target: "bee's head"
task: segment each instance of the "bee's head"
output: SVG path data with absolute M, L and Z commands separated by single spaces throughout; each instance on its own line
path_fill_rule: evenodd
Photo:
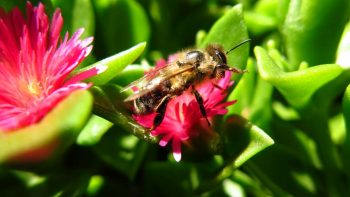
M 229 71 L 239 73 L 241 73 L 246 72 L 237 68 L 231 67 L 227 64 L 227 54 L 244 44 L 250 41 L 250 39 L 247 39 L 229 50 L 230 51 L 224 52 L 224 51 L 222 47 L 218 45 L 209 45 L 206 49 L 206 50 L 216 63 L 212 73 L 211 76 L 217 78 L 221 78 L 225 76 L 225 71 Z
M 227 64 L 227 58 L 226 54 L 221 46 L 217 45 L 210 45 L 205 49 L 212 58 L 215 63 L 211 76 L 213 78 L 219 78 L 217 79 L 224 77 L 225 71 L 228 70 L 229 70 L 229 66 Z
M 213 59 L 217 64 L 227 64 L 227 59 L 226 54 L 221 46 L 217 45 L 209 45 L 206 50 L 208 53 Z

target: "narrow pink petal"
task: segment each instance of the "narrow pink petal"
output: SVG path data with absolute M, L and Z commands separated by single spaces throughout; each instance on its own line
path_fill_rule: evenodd
M 172 136 L 173 135 L 168 134 L 168 135 L 163 136 L 159 143 L 159 145 L 163 147 L 167 145 Z
M 181 141 L 177 138 L 173 138 L 172 145 L 173 152 L 173 156 L 175 160 L 175 161 L 179 162 L 181 159 Z
M 82 81 L 90 77 L 94 76 L 103 72 L 106 70 L 107 70 L 108 67 L 104 65 L 99 65 L 95 67 L 93 67 L 90 69 L 82 72 L 74 76 L 67 81 L 66 81 L 65 85 L 67 85 L 79 82 L 80 81 Z
M 50 27 L 50 31 L 49 44 L 52 46 L 57 46 L 58 40 L 59 42 L 60 34 L 61 30 L 63 26 L 63 19 L 61 13 L 59 9 L 57 9 L 54 13 L 52 19 L 51 25 Z

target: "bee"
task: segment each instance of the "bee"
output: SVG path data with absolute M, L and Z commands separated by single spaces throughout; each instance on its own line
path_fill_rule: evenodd
M 152 113 L 155 112 L 156 114 L 150 131 L 154 130 L 160 125 L 164 118 L 168 102 L 173 98 L 182 94 L 182 93 L 190 88 L 199 106 L 200 111 L 202 115 L 207 121 L 208 125 L 210 125 L 204 105 L 202 97 L 199 92 L 195 89 L 195 85 L 207 79 L 219 79 L 224 77 L 226 71 L 230 71 L 236 73 L 242 73 L 246 71 L 233 67 L 230 67 L 227 63 L 227 54 L 236 48 L 250 41 L 249 39 L 242 42 L 225 53 L 223 49 L 220 45 L 209 45 L 203 50 L 199 49 L 191 50 L 187 50 L 177 53 L 177 59 L 160 68 L 155 69 L 149 72 L 143 77 L 131 83 L 121 90 L 122 92 L 135 87 L 138 89 L 134 94 L 126 98 L 123 102 L 133 102 L 134 109 L 134 113 L 139 115 Z M 220 88 L 220 87 L 214 84 L 215 87 Z

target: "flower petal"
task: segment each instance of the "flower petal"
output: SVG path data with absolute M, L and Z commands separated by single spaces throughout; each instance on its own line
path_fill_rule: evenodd
M 175 161 L 179 162 L 181 159 L 181 142 L 178 138 L 174 138 L 172 142 L 173 156 L 175 160 Z

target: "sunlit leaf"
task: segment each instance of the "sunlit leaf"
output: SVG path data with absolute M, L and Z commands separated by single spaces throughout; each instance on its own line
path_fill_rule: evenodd
M 327 83 L 341 74 L 343 70 L 341 67 L 335 64 L 320 65 L 298 71 L 290 72 L 285 72 L 281 70 L 269 56 L 266 51 L 266 50 L 260 47 L 256 47 L 254 51 L 257 58 L 259 72 L 262 78 L 270 83 L 276 87 L 283 95 L 290 104 L 297 107 L 301 107 L 308 103 L 310 99 L 314 92 Z
M 306 61 L 310 66 L 334 62 L 336 55 L 336 50 L 344 27 L 348 19 L 350 8 L 350 1 L 341 1 L 343 0 L 331 1 L 316 0 L 312 1 L 291 0 L 289 6 L 288 13 L 282 30 L 285 42 L 285 46 L 288 57 L 295 69 L 302 61 Z
M 151 67 L 140 65 L 128 65 L 125 69 L 116 75 L 111 81 L 111 82 L 120 86 L 125 86 L 138 79 L 144 76 L 145 72 L 149 71 L 149 70 Z
M 336 63 L 340 65 L 345 68 L 349 69 L 350 67 L 350 22 L 348 22 L 345 28 L 342 36 L 341 41 L 338 47 Z
M 247 29 L 245 25 L 243 20 L 242 5 L 239 4 L 233 7 L 214 24 L 208 33 L 204 40 L 199 46 L 203 48 L 209 44 L 213 44 L 214 43 L 222 45 L 225 51 L 229 50 L 240 43 L 248 39 Z M 243 69 L 245 68 L 248 55 L 249 43 L 247 43 L 229 53 L 228 58 L 228 65 L 236 67 Z M 240 75 L 235 75 L 232 79 L 236 79 L 240 78 Z
M 112 79 L 128 65 L 134 61 L 140 56 L 144 49 L 146 45 L 146 43 L 141 43 L 129 49 L 112 56 L 95 63 L 80 70 L 77 73 L 90 69 L 93 67 L 100 66 L 107 66 L 108 68 L 104 72 L 94 76 L 86 80 L 86 81 L 95 83 L 93 84 L 96 85 L 102 85 L 106 83 Z

